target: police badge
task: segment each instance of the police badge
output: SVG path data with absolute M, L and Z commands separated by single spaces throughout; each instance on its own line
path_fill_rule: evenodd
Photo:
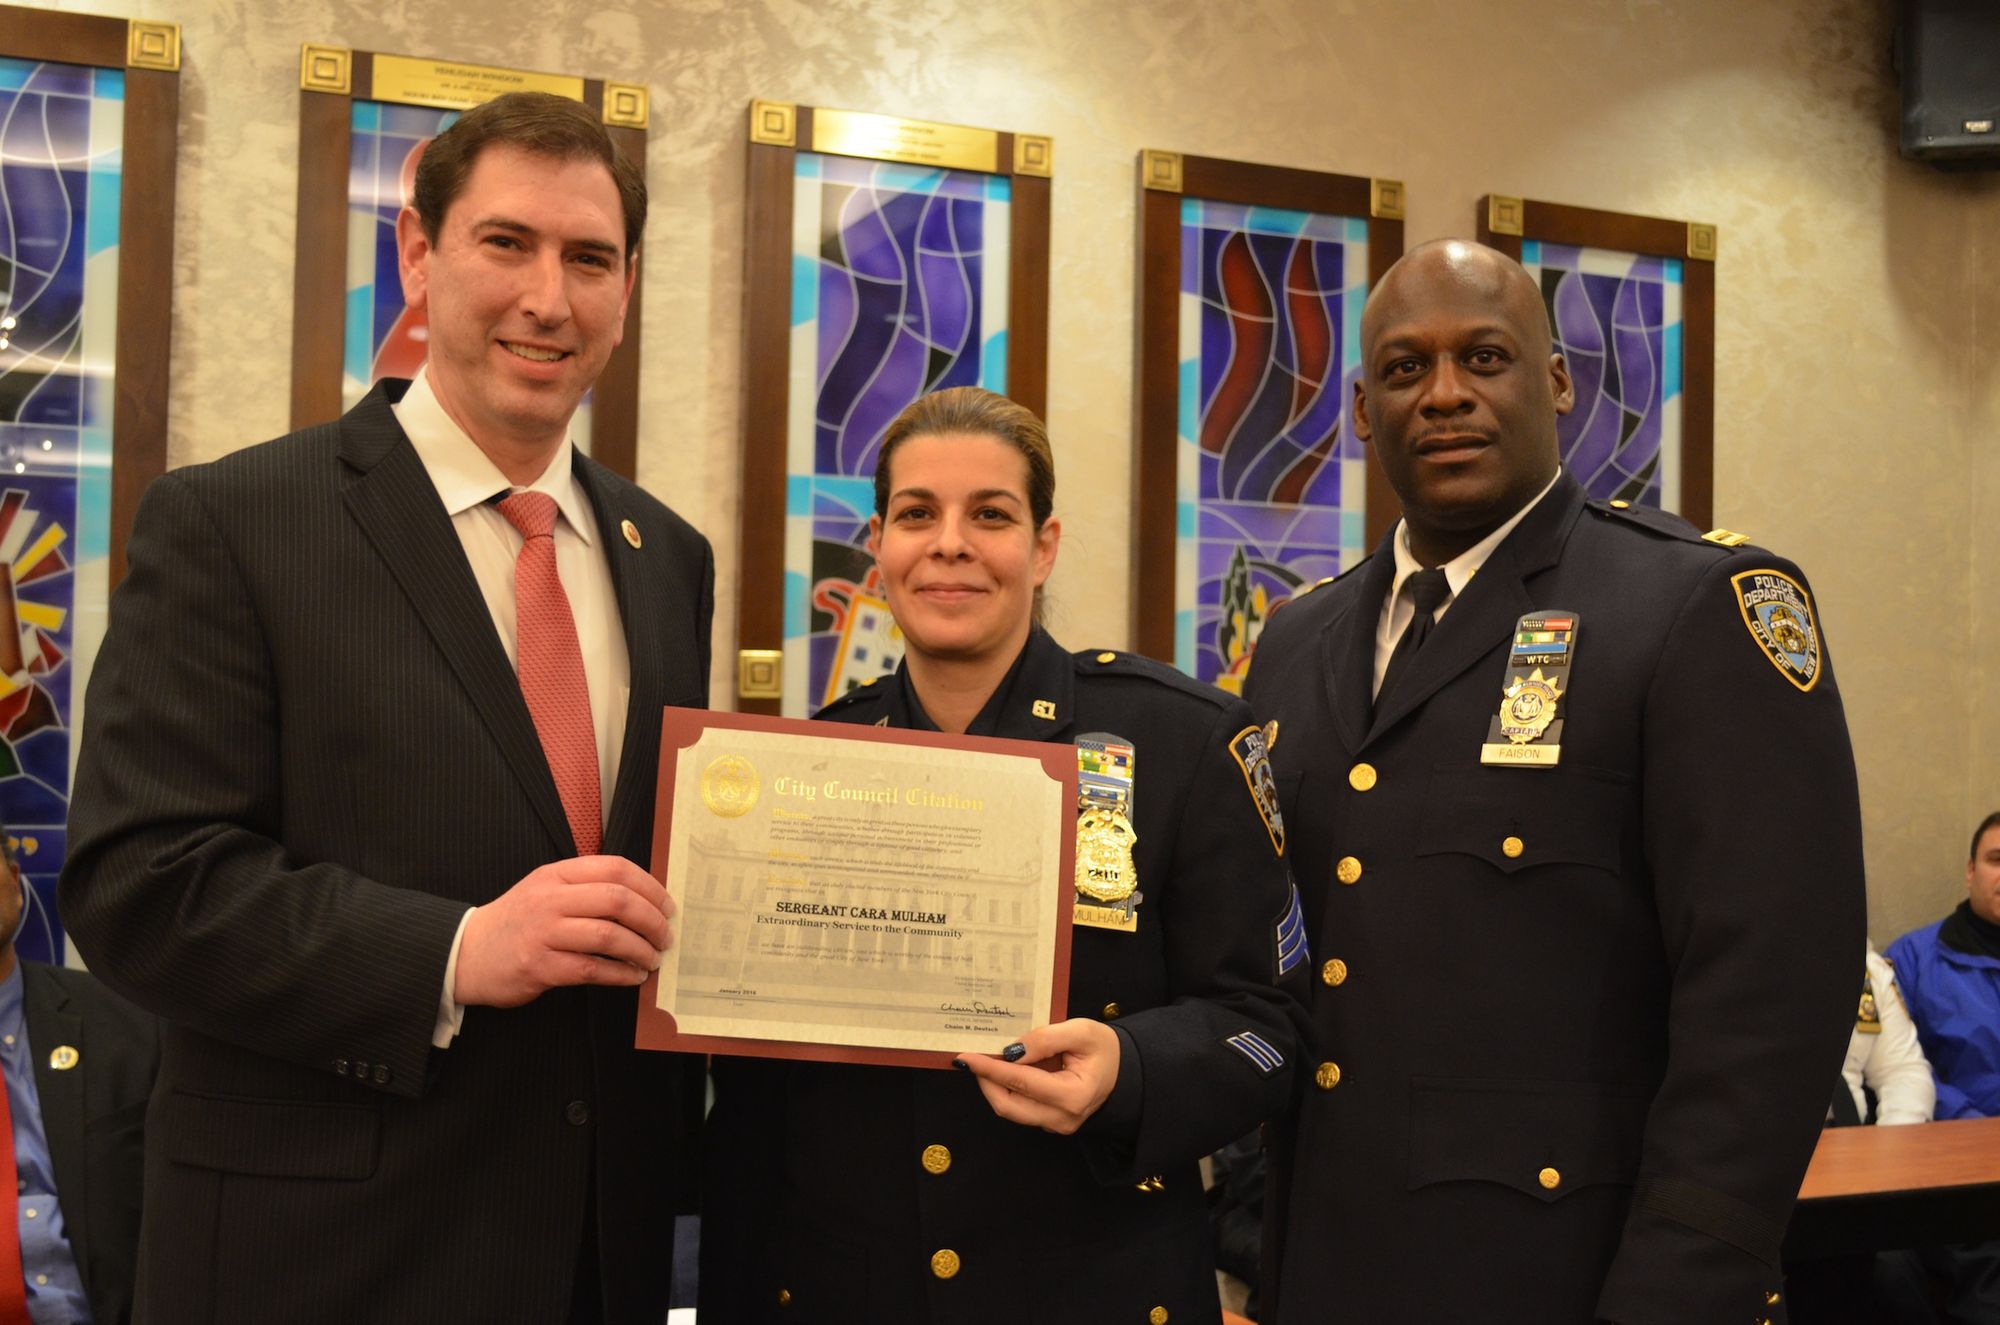
M 1575 612 L 1550 609 L 1520 617 L 1516 626 L 1505 671 L 1501 701 L 1481 751 L 1482 764 L 1551 767 L 1559 763 L 1562 720 L 1557 717 L 1558 704 L 1566 692 L 1564 686 L 1573 663 L 1579 620 Z
M 1099 732 L 1078 737 L 1078 807 L 1074 884 L 1078 897 L 1073 908 L 1074 924 L 1129 933 L 1137 930 L 1136 908 L 1141 901 L 1133 853 L 1136 837 L 1132 816 L 1135 752 L 1131 743 L 1120 736 Z

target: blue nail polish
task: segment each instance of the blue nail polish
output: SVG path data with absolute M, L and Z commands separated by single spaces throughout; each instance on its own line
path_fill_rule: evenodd
M 1016 1042 L 1007 1046 L 1000 1055 L 1006 1062 L 1017 1062 L 1025 1057 L 1026 1051 L 1024 1044 Z
M 957 1069 L 963 1071 L 970 1071 L 969 1065 L 961 1058 L 954 1058 L 952 1061 L 952 1066 Z

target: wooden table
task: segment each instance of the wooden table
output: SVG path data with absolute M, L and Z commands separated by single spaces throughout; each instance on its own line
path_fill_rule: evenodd
M 2000 1238 L 2000 1117 L 1896 1126 L 1853 1126 L 1823 1130 L 1806 1175 L 1783 1247 L 1786 1260 L 1803 1260 L 1854 1251 L 1944 1244 Z

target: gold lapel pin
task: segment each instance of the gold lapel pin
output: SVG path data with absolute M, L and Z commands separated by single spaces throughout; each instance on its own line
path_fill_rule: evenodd
M 1056 717 L 1056 708 L 1052 701 L 1044 699 L 1039 699 L 1032 702 L 1032 715 L 1038 719 L 1051 720 Z
M 79 1052 L 73 1047 L 68 1045 L 60 1045 L 51 1051 L 49 1060 L 51 1068 L 60 1071 L 68 1070 L 76 1066 L 80 1060 Z
M 634 522 L 629 519 L 624 519 L 621 524 L 621 528 L 624 538 L 632 548 L 637 549 L 642 548 L 642 538 L 639 530 Z

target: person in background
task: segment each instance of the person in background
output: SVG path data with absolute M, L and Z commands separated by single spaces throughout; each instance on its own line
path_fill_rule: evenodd
M 1936 1078 L 1938 1120 L 2000 1116 L 2000 810 L 1985 817 L 1975 831 L 1965 872 L 1967 895 L 1946 918 L 1896 939 L 1887 952 Z
M 1078 877 L 1067 1019 L 1032 1030 L 1000 1056 L 966 1053 L 960 1072 L 719 1057 L 704 1192 L 700 1319 L 874 1325 L 1107 1325 L 1110 1321 L 1213 1325 L 1220 1317 L 1198 1160 L 1281 1109 L 1292 1085 L 1306 956 L 1285 858 L 1286 837 L 1258 728 L 1244 703 L 1157 662 L 1117 650 L 1067 651 L 1037 624 L 1037 599 L 1059 549 L 1050 440 L 1032 411 L 976 387 L 922 396 L 888 426 L 880 447 L 869 541 L 907 650 L 898 672 L 828 705 L 824 720 L 1077 745 L 1079 762 L 1078 851 L 1103 868 Z
M 1931 1067 L 1924 1054 L 1914 1021 L 1897 986 L 1894 969 L 1870 944 L 1866 947 L 1864 980 L 1842 1076 L 1829 1116 L 1830 1125 L 1869 1123 L 1896 1125 L 1929 1122 L 1937 1099 Z
M 10 1163 L 18 1199 L 12 1230 L 0 1231 L 0 1320 L 38 1325 L 127 1325 L 133 1315 L 144 1162 L 146 1109 L 158 1066 L 158 1032 L 154 1020 L 81 971 L 17 959 L 15 945 L 31 898 L 18 864 L 16 840 L 0 826 L 5 878 L 0 878 L 0 1070 L 5 1079 L 4 1103 L 12 1135 Z
M 1936 1080 L 1936 1116 L 1939 1121 L 2000 1116 L 2000 810 L 1987 815 L 1973 831 L 1965 873 L 1967 895 L 1945 919 L 1897 938 L 1886 953 Z M 1885 1264 L 1901 1260 L 1901 1277 L 1923 1285 L 1894 1319 L 1907 1325 L 1935 1320 L 1950 1325 L 2000 1325 L 2000 1243 L 1993 1242 L 1917 1249 L 1884 1257 Z
M 667 1313 L 675 1208 L 691 1206 L 702 1081 L 697 1063 L 634 1049 L 635 992 L 672 939 L 665 890 L 636 862 L 649 857 L 662 706 L 706 703 L 714 563 L 706 540 L 662 503 L 577 450 L 571 419 L 621 340 L 647 204 L 642 169 L 619 156 L 596 111 L 554 94 L 513 92 L 471 109 L 430 143 L 396 230 L 405 299 L 428 310 L 427 362 L 413 381 L 383 380 L 342 418 L 155 479 L 140 503 L 89 691 L 60 897 L 73 941 L 103 980 L 164 1020 L 161 1073 L 151 1110 L 139 1311 L 151 1323 L 649 1322 Z

